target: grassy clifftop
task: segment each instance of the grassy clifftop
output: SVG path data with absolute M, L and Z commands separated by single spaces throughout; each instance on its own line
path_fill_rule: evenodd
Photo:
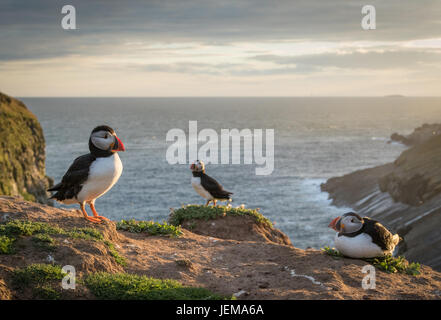
M 20 101 L 1 93 L 0 94 L 0 194 L 18 196 L 22 196 L 27 200 L 47 203 L 46 190 L 51 180 L 45 174 L 45 142 L 42 129 L 35 115 L 27 109 L 25 105 Z
M 86 221 L 80 212 L 60 209 L 14 198 L 0 196 L 0 299 L 180 299 L 381 299 L 441 299 L 441 274 L 425 266 L 410 270 L 411 264 L 407 265 L 404 260 L 373 262 L 336 256 L 331 250 L 302 250 L 276 240 L 281 238 L 269 233 L 263 216 L 253 210 L 204 207 L 191 205 L 175 210 L 181 218 L 182 225 L 133 220 L 95 224 Z M 376 288 L 367 290 L 362 288 L 363 269 L 368 263 L 376 266 Z M 66 275 L 61 268 L 67 265 L 75 267 L 76 289 L 62 289 L 61 281 Z M 251 228 L 252 224 L 263 228 Z M 186 228 L 186 221 L 192 223 Z M 226 214 L 219 215 L 220 210 Z M 400 272 L 404 267 L 406 272 Z

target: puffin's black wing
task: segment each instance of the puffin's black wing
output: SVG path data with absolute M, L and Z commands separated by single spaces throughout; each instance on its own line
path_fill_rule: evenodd
M 381 224 L 377 221 L 364 216 L 363 220 L 364 220 L 363 232 L 369 234 L 372 238 L 373 242 L 379 246 L 383 250 L 387 251 L 392 249 L 394 245 L 393 237 L 392 233 L 388 230 Z
M 202 173 L 201 178 L 201 183 L 202 187 L 206 190 L 216 199 L 230 199 L 230 196 L 234 193 L 224 190 L 223 188 L 215 179 L 209 176 L 204 173 Z
M 96 160 L 96 157 L 91 154 L 87 154 L 76 158 L 67 171 L 63 177 L 61 182 L 48 190 L 49 191 L 57 191 L 51 198 L 61 201 L 67 199 L 71 199 L 75 197 L 80 191 L 83 183 L 87 180 L 89 173 L 90 166 L 92 162 Z

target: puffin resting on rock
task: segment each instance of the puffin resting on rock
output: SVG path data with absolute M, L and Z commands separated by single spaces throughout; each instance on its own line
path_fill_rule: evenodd
M 121 161 L 117 153 L 119 151 L 125 151 L 125 147 L 112 128 L 104 125 L 94 128 L 89 139 L 89 147 L 90 153 L 81 156 L 75 159 L 63 177 L 61 182 L 47 190 L 57 192 L 50 197 L 64 204 L 71 204 L 78 203 L 86 220 L 96 223 L 109 219 L 99 215 L 96 211 L 94 204 L 96 199 L 100 197 L 113 187 L 121 175 L 123 168 Z M 84 207 L 87 202 L 93 213 L 94 217 L 89 217 Z
M 338 232 L 335 237 L 335 246 L 338 251 L 345 256 L 352 258 L 367 258 L 382 257 L 388 255 L 392 255 L 396 246 L 401 239 L 398 234 L 394 235 L 380 223 L 367 217 L 360 217 L 357 213 L 350 212 L 334 219 L 328 226 Z

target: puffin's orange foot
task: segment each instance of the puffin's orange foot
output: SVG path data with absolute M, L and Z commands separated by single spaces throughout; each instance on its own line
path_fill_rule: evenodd
M 91 222 L 96 223 L 100 223 L 103 221 L 94 217 L 88 217 L 90 216 L 86 217 L 85 218 L 85 219 Z
M 97 212 L 95 208 L 94 204 L 93 202 L 89 204 L 91 209 L 93 213 L 94 218 L 101 219 L 106 221 L 110 221 L 109 219 L 103 216 L 100 216 Z
M 100 223 L 103 221 L 99 219 L 94 217 L 90 217 L 87 213 L 84 207 L 84 205 L 81 205 L 81 211 L 85 219 L 91 222 L 96 223 Z
M 96 218 L 101 219 L 106 221 L 110 221 L 111 220 L 103 216 L 94 216 L 94 218 Z

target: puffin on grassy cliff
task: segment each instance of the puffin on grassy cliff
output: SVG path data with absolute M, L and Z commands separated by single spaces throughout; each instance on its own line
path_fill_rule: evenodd
M 196 192 L 201 196 L 207 200 L 206 207 L 212 200 L 215 207 L 217 200 L 224 201 L 231 200 L 231 196 L 233 193 L 225 190 L 216 180 L 206 174 L 205 173 L 205 166 L 203 161 L 196 160 L 190 167 L 192 174 L 191 183 Z
M 332 220 L 328 226 L 338 232 L 335 237 L 335 246 L 338 251 L 347 257 L 356 258 L 369 258 L 380 257 L 392 254 L 396 246 L 399 242 L 400 238 L 398 234 L 394 235 L 381 224 L 377 221 L 371 219 L 367 217 L 360 217 L 357 213 L 350 212 Z
M 97 223 L 108 219 L 98 214 L 95 209 L 95 200 L 105 194 L 118 180 L 121 175 L 123 168 L 121 161 L 117 153 L 119 151 L 125 151 L 125 147 L 112 128 L 102 125 L 93 129 L 89 139 L 89 147 L 90 153 L 81 156 L 75 159 L 63 177 L 61 182 L 47 191 L 58 191 L 51 198 L 65 204 L 70 204 L 79 203 L 82 212 L 86 220 Z M 93 213 L 94 217 L 89 217 L 84 207 L 87 202 Z

